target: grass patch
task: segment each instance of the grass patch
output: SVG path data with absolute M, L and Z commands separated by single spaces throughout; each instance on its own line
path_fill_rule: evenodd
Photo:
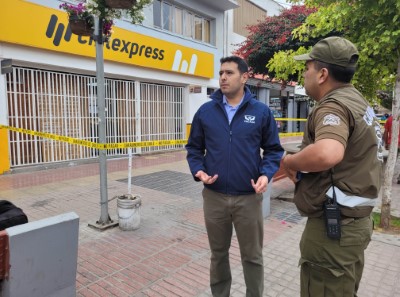
M 395 233 L 400 233 L 400 218 L 391 215 L 390 225 L 390 229 Z M 381 231 L 380 224 L 381 214 L 377 212 L 373 212 L 372 215 L 374 223 L 375 228 L 373 229 L 380 231 Z

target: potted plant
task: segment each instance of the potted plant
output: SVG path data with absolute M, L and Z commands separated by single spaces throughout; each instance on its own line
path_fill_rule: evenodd
M 98 17 L 101 21 L 102 25 L 103 37 L 106 42 L 110 37 L 113 32 L 112 28 L 114 24 L 114 19 L 120 19 L 122 14 L 120 10 L 107 7 L 105 0 L 87 0 L 87 5 L 86 3 L 87 11 L 91 14 Z
M 128 10 L 128 13 L 131 19 L 131 22 L 135 24 L 140 23 L 144 20 L 143 9 L 143 8 L 148 5 L 153 1 L 151 0 L 91 0 L 99 3 L 103 2 L 108 7 L 112 9 L 124 9 Z
M 128 9 L 128 13 L 131 19 L 131 22 L 134 24 L 138 24 L 142 23 L 144 19 L 143 8 L 148 5 L 152 3 L 152 0 L 135 0 L 133 5 Z
M 145 19 L 142 11 L 144 7 L 152 2 L 152 0 L 87 0 L 87 3 L 79 3 L 76 5 L 64 3 L 59 6 L 69 14 L 70 24 L 72 33 L 80 35 L 91 35 L 93 32 L 94 21 L 93 20 L 93 16 L 97 16 L 101 20 L 103 32 L 103 36 L 106 42 L 109 39 L 112 33 L 112 27 L 114 24 L 114 19 L 118 19 L 122 17 L 122 13 L 125 9 L 131 18 L 131 22 L 135 24 L 140 23 Z M 83 30 L 79 31 L 71 27 L 74 26 L 71 22 L 78 20 L 83 24 L 86 20 L 87 27 L 91 28 L 90 34 Z
M 129 9 L 135 4 L 136 0 L 105 0 L 106 5 L 111 8 L 118 9 Z
M 94 23 L 92 15 L 88 12 L 86 8 L 84 3 L 80 3 L 76 5 L 64 3 L 59 6 L 59 7 L 64 10 L 68 13 L 69 21 L 69 26 L 72 33 L 79 35 L 86 36 L 90 36 L 93 32 L 93 27 Z

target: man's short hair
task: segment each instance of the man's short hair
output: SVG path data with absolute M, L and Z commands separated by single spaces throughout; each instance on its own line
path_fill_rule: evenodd
M 237 64 L 238 66 L 239 72 L 242 74 L 246 72 L 248 72 L 248 66 L 246 62 L 241 58 L 237 56 L 227 56 L 229 57 L 224 57 L 220 59 L 220 62 L 221 64 L 229 62 L 233 62 Z
M 352 67 L 344 67 L 319 61 L 318 60 L 314 60 L 314 66 L 316 70 L 320 70 L 320 69 L 324 68 L 328 69 L 328 72 L 331 77 L 338 82 L 346 83 L 350 83 L 354 75 L 356 70 L 356 66 Z

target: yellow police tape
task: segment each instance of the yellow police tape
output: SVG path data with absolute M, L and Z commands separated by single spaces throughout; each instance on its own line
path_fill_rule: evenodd
M 282 137 L 297 136 L 303 136 L 304 133 L 302 132 L 291 132 L 285 133 L 283 132 L 278 134 L 280 135 L 278 136 Z
M 103 144 L 85 140 L 64 136 L 49 133 L 45 132 L 40 132 L 26 129 L 22 128 L 17 128 L 10 126 L 0 125 L 0 129 L 4 128 L 12 131 L 31 135 L 49 139 L 56 140 L 72 144 L 84 146 L 101 150 L 106 149 L 129 148 L 147 147 L 154 146 L 180 145 L 183 145 L 187 143 L 187 139 L 175 140 L 162 140 L 135 142 L 115 143 L 111 143 Z M 279 137 L 302 136 L 304 132 L 296 132 L 292 133 L 279 133 Z
M 26 129 L 13 127 L 4 125 L 0 125 L 0 129 L 3 128 L 13 131 L 27 134 L 60 141 L 65 142 L 72 144 L 80 145 L 88 147 L 102 150 L 103 149 L 130 148 L 144 147 L 155 146 L 178 145 L 187 143 L 187 139 L 177 140 L 162 140 L 135 142 L 115 143 L 111 143 L 103 144 L 89 141 L 80 139 L 63 136 L 52 134 L 50 133 L 34 131 Z
M 276 121 L 307 121 L 307 119 L 303 118 L 275 118 Z

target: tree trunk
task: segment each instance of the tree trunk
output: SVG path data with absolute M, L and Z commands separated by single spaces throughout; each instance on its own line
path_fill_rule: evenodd
M 397 159 L 398 151 L 399 123 L 400 116 L 399 112 L 400 98 L 400 58 L 397 66 L 397 71 L 395 83 L 393 100 L 392 107 L 392 112 L 393 118 L 392 129 L 391 142 L 387 161 L 386 166 L 384 173 L 384 179 L 382 195 L 381 215 L 381 219 L 380 226 L 385 230 L 390 230 L 391 204 L 391 194 L 393 178 L 394 170 Z

